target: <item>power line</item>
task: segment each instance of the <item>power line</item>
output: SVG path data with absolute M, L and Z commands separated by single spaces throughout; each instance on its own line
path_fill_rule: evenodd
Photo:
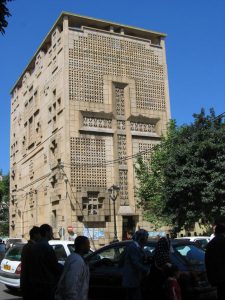
M 213 119 L 213 121 L 218 120 L 216 119 L 220 119 L 224 117 L 225 117 L 225 112 L 224 112 L 220 114 Z

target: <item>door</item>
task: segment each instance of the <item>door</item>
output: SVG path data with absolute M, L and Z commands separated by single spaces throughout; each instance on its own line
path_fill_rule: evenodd
M 98 299 L 109 299 L 117 297 L 117 299 L 121 299 L 121 293 L 123 293 L 122 288 L 122 281 L 123 267 L 121 263 L 124 253 L 126 246 L 124 245 L 113 245 L 113 244 L 108 247 L 99 251 L 92 256 L 88 261 L 90 268 L 90 298 L 93 299 L 97 298 Z

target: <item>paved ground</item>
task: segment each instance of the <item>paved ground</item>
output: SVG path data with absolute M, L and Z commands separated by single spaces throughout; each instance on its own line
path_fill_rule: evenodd
M 6 285 L 4 285 L 0 283 L 0 299 L 3 300 L 22 300 L 21 294 L 20 296 L 19 293 L 15 293 L 8 290 L 5 286 Z

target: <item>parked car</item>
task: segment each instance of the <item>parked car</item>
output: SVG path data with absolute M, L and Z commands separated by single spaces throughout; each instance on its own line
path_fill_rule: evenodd
M 176 240 L 185 240 L 196 243 L 199 246 L 203 249 L 205 250 L 207 245 L 211 239 L 211 237 L 209 236 L 193 236 L 189 237 L 189 236 L 186 237 L 187 236 L 183 237 L 176 238 Z
M 105 299 L 105 295 L 107 295 L 107 299 L 121 299 L 125 298 L 125 292 L 122 286 L 123 260 L 126 249 L 132 241 L 122 241 L 124 242 L 113 243 L 102 248 L 87 256 L 86 260 L 89 264 L 90 268 L 90 299 Z M 179 269 L 181 273 L 180 282 L 184 295 L 183 299 L 216 299 L 216 293 L 215 289 L 211 287 L 207 281 L 204 260 L 205 252 L 193 243 L 185 240 L 183 241 L 177 241 L 172 241 L 173 253 L 171 253 L 171 260 Z M 149 258 L 149 262 L 151 265 L 156 245 L 156 241 L 148 241 L 144 249 Z M 151 295 L 151 291 L 153 290 L 153 282 L 150 275 L 145 281 L 142 286 L 145 295 Z
M 1 283 L 5 284 L 7 288 L 12 289 L 19 289 L 20 287 L 20 283 L 21 261 L 21 256 L 22 250 L 25 244 L 26 243 L 16 243 L 7 251 L 4 258 L 1 263 L 0 268 L 0 283 Z M 49 243 L 53 248 L 56 254 L 59 263 L 64 264 L 66 259 L 69 255 L 70 253 L 74 251 L 74 242 L 72 241 L 50 240 Z

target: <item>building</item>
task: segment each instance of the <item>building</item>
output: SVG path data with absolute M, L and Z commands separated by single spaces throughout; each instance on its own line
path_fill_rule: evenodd
M 135 175 L 134 168 L 135 158 L 139 152 L 147 159 L 150 155 L 152 147 L 160 141 L 160 136 L 166 132 L 166 126 L 170 116 L 167 69 L 165 51 L 165 34 L 63 12 L 45 38 L 11 91 L 12 96 L 11 111 L 11 173 L 10 236 L 27 237 L 30 229 L 34 224 L 51 223 L 57 236 L 62 235 L 67 238 L 76 234 L 90 234 L 97 245 L 104 245 L 114 238 L 113 201 L 109 198 L 108 188 L 115 184 L 121 188 L 115 203 L 118 236 L 120 240 L 127 229 L 144 226 L 141 210 L 137 208 L 135 196 Z

